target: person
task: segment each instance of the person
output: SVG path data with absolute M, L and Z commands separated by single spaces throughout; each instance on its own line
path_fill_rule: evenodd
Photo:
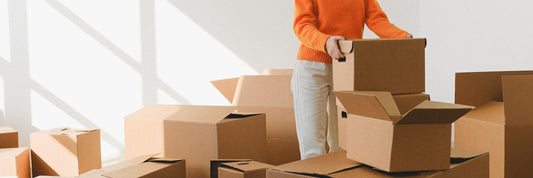
M 338 46 L 338 41 L 348 39 L 362 39 L 365 24 L 381 38 L 412 38 L 411 34 L 390 23 L 387 17 L 376 0 L 295 0 L 294 21 L 293 28 L 295 34 L 301 43 L 291 81 L 291 88 L 293 93 L 296 128 L 299 144 L 301 159 L 305 159 L 321 155 L 326 153 L 326 142 L 330 153 L 339 150 L 338 141 L 337 114 L 332 82 L 332 60 L 336 60 L 344 57 Z

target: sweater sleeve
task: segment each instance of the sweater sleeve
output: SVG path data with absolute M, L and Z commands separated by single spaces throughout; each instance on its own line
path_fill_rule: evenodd
M 387 15 L 384 12 L 377 1 L 378 0 L 365 0 L 365 10 L 366 8 L 365 16 L 366 14 L 365 22 L 371 31 L 372 30 L 377 35 L 381 38 L 404 38 L 407 36 L 408 32 L 400 29 L 393 24 L 389 22 Z
M 294 32 L 301 43 L 307 47 L 319 51 L 326 52 L 325 47 L 326 42 L 330 35 L 325 34 L 321 32 L 317 29 L 317 18 L 313 11 L 313 4 L 312 0 L 295 0 L 294 21 L 293 28 Z

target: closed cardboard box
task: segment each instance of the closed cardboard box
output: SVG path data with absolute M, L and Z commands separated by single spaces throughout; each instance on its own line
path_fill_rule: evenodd
M 0 127 L 0 148 L 14 148 L 18 147 L 18 132 L 15 130 L 9 127 Z
M 191 178 L 202 177 L 209 177 L 209 165 L 211 159 L 243 159 L 266 160 L 266 139 L 265 114 L 243 114 L 235 113 L 237 107 L 229 106 L 203 106 L 181 105 L 151 105 L 125 117 L 125 150 L 127 159 L 142 155 L 161 153 L 161 157 L 178 158 L 185 158 L 187 161 L 187 177 Z
M 389 91 L 393 94 L 397 94 L 420 93 L 425 91 L 425 53 L 426 39 L 363 39 L 358 40 L 343 40 L 339 41 L 340 48 L 346 59 L 336 60 L 333 61 L 333 82 L 335 91 Z
M 144 155 L 129 160 L 99 169 L 93 170 L 79 176 L 79 178 L 164 178 L 168 177 L 177 178 L 186 178 L 186 171 L 185 169 L 186 161 L 182 159 L 162 158 L 154 157 L 150 155 Z
M 511 71 L 507 72 L 490 72 L 456 73 L 456 103 L 474 105 L 478 107 L 455 123 L 455 148 L 483 151 L 490 151 L 490 173 L 491 177 L 533 177 L 533 169 L 531 169 L 533 162 L 533 129 L 532 109 L 533 105 L 533 71 Z
M 426 100 L 430 99 L 429 95 L 424 93 L 418 93 L 416 94 L 405 94 L 393 95 L 393 98 L 399 108 L 398 108 L 401 114 L 407 113 L 411 108 L 413 108 L 420 103 Z M 337 109 L 339 137 L 339 147 L 344 150 L 346 150 L 346 131 L 348 114 L 345 108 L 341 105 L 337 105 Z
M 267 171 L 267 178 L 311 178 L 316 177 L 347 178 L 394 178 L 399 177 L 422 178 L 488 178 L 489 167 L 488 163 L 489 157 L 488 153 L 477 152 L 456 150 L 452 150 L 448 159 L 450 166 L 447 170 L 433 171 L 421 171 L 394 173 L 380 171 L 369 166 L 347 159 L 345 151 L 341 151 L 320 156 L 283 165 L 269 168 Z
M 211 165 L 212 166 L 211 170 L 216 170 L 216 173 L 211 173 L 211 178 L 266 178 L 266 172 L 267 168 L 272 167 L 272 165 L 250 160 L 212 160 Z
M 0 151 L 0 177 L 10 177 L 27 178 L 31 178 L 30 160 L 29 155 L 30 157 L 30 150 L 27 148 L 2 148 Z
M 32 153 L 32 167 L 34 176 L 44 175 L 61 176 L 71 177 L 76 176 L 93 169 L 101 168 L 101 157 L 100 134 L 100 129 L 95 129 L 87 130 L 83 129 L 57 128 L 57 129 L 38 131 L 31 134 L 30 138 Z
M 266 113 L 267 143 L 267 155 L 268 159 L 266 163 L 274 165 L 278 165 L 298 160 L 300 159 L 299 146 L 296 131 L 292 93 L 290 85 L 291 79 L 291 75 L 259 75 L 255 76 L 243 76 L 236 78 L 212 81 L 212 84 L 235 106 L 237 106 L 239 112 L 258 113 Z
M 425 100 L 415 106 L 405 113 L 401 113 L 397 104 L 389 92 L 334 92 L 348 112 L 346 140 L 346 149 L 348 158 L 388 172 L 398 172 L 448 169 L 451 144 L 451 123 L 465 114 L 474 107 L 469 106 L 436 102 Z

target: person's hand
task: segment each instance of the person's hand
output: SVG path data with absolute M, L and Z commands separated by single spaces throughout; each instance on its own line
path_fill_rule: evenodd
M 326 42 L 326 50 L 329 55 L 334 59 L 337 60 L 341 58 L 344 58 L 344 56 L 340 50 L 338 44 L 338 40 L 345 40 L 346 38 L 342 36 L 330 36 Z
M 409 34 L 406 35 L 406 38 L 413 38 L 413 35 L 409 33 Z

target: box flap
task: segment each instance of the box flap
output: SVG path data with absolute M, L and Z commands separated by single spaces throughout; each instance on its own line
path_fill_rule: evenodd
M 27 147 L 22 147 L 18 148 L 4 148 L 0 149 L 0 158 L 14 158 L 22 153 L 28 149 Z
M 211 81 L 211 84 L 216 88 L 217 88 L 220 93 L 231 103 L 233 102 L 233 100 L 239 79 L 240 78 L 229 78 L 231 79 L 226 79 Z
M 74 128 L 60 127 L 62 128 L 57 128 L 46 131 L 49 133 L 47 134 L 56 135 L 78 135 L 94 131 L 100 129 L 78 129 Z
M 503 87 L 503 91 L 505 110 L 505 124 L 510 126 L 517 125 L 533 125 L 533 119 L 530 118 L 533 116 L 533 109 L 531 108 L 533 105 L 533 75 L 509 75 L 502 77 Z
M 453 158 L 462 159 L 468 159 L 476 157 L 485 153 L 486 152 L 473 151 L 467 150 L 455 149 L 451 149 L 450 156 L 453 160 Z
M 301 160 L 278 166 L 270 168 L 271 169 L 288 172 L 295 173 L 304 174 L 327 175 L 344 170 L 356 167 L 361 165 L 361 163 L 347 159 L 345 151 L 339 151 L 332 153 L 328 154 L 303 160 Z
M 347 111 L 348 113 L 373 118 L 390 121 L 397 121 L 401 119 L 400 113 L 392 96 L 389 92 L 381 92 L 359 91 L 354 92 L 350 91 L 344 91 L 340 92 L 335 92 L 335 94 Z
M 173 158 L 160 158 L 155 157 L 151 158 L 144 162 L 154 162 L 167 163 L 171 163 L 178 162 L 183 160 L 185 159 Z
M 470 106 L 455 104 L 445 103 L 426 100 L 421 103 L 405 114 L 405 116 L 399 121 L 395 123 L 400 124 L 450 124 L 454 122 L 475 107 Z
M 204 123 L 216 123 L 222 120 L 232 112 L 236 110 L 236 107 L 232 106 L 212 106 L 190 105 L 151 105 L 140 110 L 126 117 L 126 118 L 131 119 L 151 119 L 177 121 L 195 122 Z
M 247 76 L 241 76 L 237 86 L 233 100 L 233 105 L 238 106 L 254 106 L 277 107 L 293 107 L 293 100 L 291 88 L 291 76 L 287 75 L 259 75 L 253 76 L 249 75 Z
M 271 167 L 273 167 L 273 165 L 263 163 L 255 161 L 243 161 L 239 162 L 233 162 L 223 163 L 222 165 L 233 168 L 237 169 L 244 172 L 249 171 L 257 170 L 261 169 L 265 169 Z
M 210 177 L 213 178 L 217 178 L 218 176 L 218 167 L 219 167 L 224 163 L 233 162 L 250 161 L 252 160 L 248 159 L 213 159 L 211 160 L 210 161 Z
M 503 102 L 492 101 L 490 102 L 485 104 L 478 107 L 477 107 L 463 116 L 463 118 L 467 118 L 479 120 L 484 121 L 505 125 L 504 104 Z
M 0 127 L 0 134 L 5 133 L 10 133 L 17 132 L 17 131 L 10 127 Z
M 264 69 L 263 71 L 263 75 L 292 75 L 293 71 L 293 69 Z

